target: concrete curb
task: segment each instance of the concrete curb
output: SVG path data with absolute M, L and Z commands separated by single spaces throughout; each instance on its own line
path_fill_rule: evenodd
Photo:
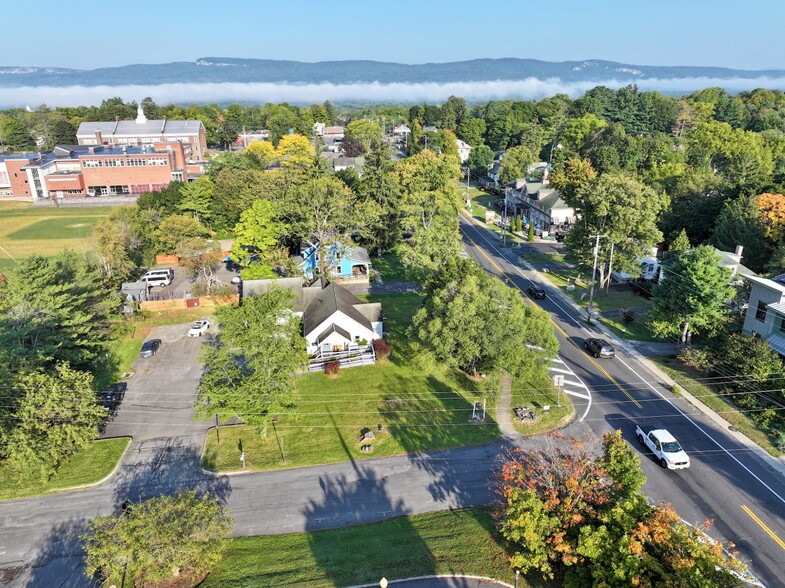
M 107 440 L 111 439 L 124 438 L 128 439 L 128 442 L 122 453 L 113 468 L 105 477 L 98 481 L 91 483 L 55 489 L 48 492 L 45 494 L 50 494 L 73 491 L 95 487 L 104 483 L 113 477 L 121 466 L 133 442 L 133 436 L 122 436 L 120 437 L 111 437 L 101 440 Z
M 648 370 L 663 381 L 665 385 L 678 388 L 680 395 L 698 410 L 732 437 L 739 443 L 749 450 L 752 455 L 765 466 L 769 467 L 781 476 L 785 477 L 785 459 L 772 456 L 744 434 L 736 430 L 722 417 L 682 387 L 645 356 L 640 353 L 634 346 L 619 338 L 596 319 L 591 326 L 604 334 L 607 338 L 611 339 L 620 347 L 627 351 Z M 544 276 L 551 288 L 563 302 L 571 307 L 581 316 L 584 310 L 580 307 L 555 284 L 549 278 L 547 272 L 541 272 L 524 259 L 523 256 L 519 256 L 521 265 L 528 271 Z M 494 234 L 491 230 L 484 227 L 473 218 L 467 217 L 470 222 Z
M 634 345 L 619 338 L 599 321 L 595 320 L 591 326 L 604 334 L 607 338 L 612 339 L 614 343 L 628 352 L 649 371 L 662 380 L 665 385 L 678 388 L 679 394 L 670 393 L 675 397 L 681 396 L 724 431 L 746 448 L 761 462 L 785 478 L 785 463 L 782 459 L 772 456 L 744 434 L 734 429 L 732 425 L 722 417 L 681 386 L 655 364 L 637 350 Z M 548 279 L 547 272 L 544 276 L 563 302 L 571 306 L 580 316 L 584 311 L 571 298 L 562 292 L 560 288 Z M 521 260 L 528 270 L 541 274 L 527 262 Z
M 452 574 L 442 574 L 438 575 L 428 575 L 392 580 L 388 580 L 388 585 L 399 584 L 410 582 L 415 582 L 433 579 L 440 580 L 473 580 L 509 588 L 513 588 L 513 585 L 496 579 L 487 577 L 470 575 Z M 371 584 L 366 584 L 353 586 L 348 588 L 378 588 L 379 582 Z M 464 582 L 455 585 L 466 586 Z

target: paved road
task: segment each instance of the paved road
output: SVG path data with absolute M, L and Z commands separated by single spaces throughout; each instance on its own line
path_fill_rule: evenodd
M 195 359 L 198 342 L 182 337 L 182 328 L 160 331 L 164 346 L 157 356 L 137 363 L 138 376 L 132 380 L 126 402 L 108 432 L 139 431 L 120 473 L 106 484 L 84 491 L 0 503 L 0 584 L 12 586 L 83 586 L 89 583 L 82 573 L 82 555 L 78 537 L 89 518 L 116 512 L 124 498 L 146 497 L 183 487 L 208 490 L 224 499 L 236 518 L 235 535 L 271 534 L 320 529 L 383 520 L 391 517 L 486 504 L 492 498 L 488 483 L 495 458 L 508 447 L 507 442 L 449 451 L 228 477 L 209 476 L 198 469 L 198 453 L 207 423 L 192 423 L 189 407 L 200 371 Z M 671 500 L 685 519 L 695 523 L 714 516 L 716 537 L 732 539 L 751 562 L 753 571 L 770 586 L 783 585 L 783 544 L 776 543 L 785 528 L 783 480 L 776 476 L 734 440 L 679 399 L 667 396 L 664 387 L 629 354 L 621 350 L 618 359 L 598 364 L 578 347 L 589 333 L 568 309 L 551 296 L 541 304 L 553 314 L 561 345 L 560 361 L 586 388 L 574 388 L 580 405 L 570 433 L 577 436 L 622 428 L 631 440 L 632 421 L 666 423 L 693 456 L 693 467 L 685 472 L 664 472 L 646 455 L 642 460 L 649 481 L 645 490 L 654 499 Z M 508 274 L 524 289 L 530 276 L 488 248 L 487 257 L 479 249 L 483 234 L 466 226 L 466 247 L 494 273 Z M 166 371 L 175 383 L 157 378 L 158 370 L 144 371 L 144 365 Z M 539 440 L 526 440 L 526 446 L 535 447 Z
M 683 399 L 672 395 L 666 386 L 631 353 L 617 344 L 617 357 L 612 360 L 595 360 L 581 349 L 584 338 L 605 335 L 589 328 L 538 273 L 527 270 L 517 264 L 518 255 L 512 250 L 499 250 L 497 240 L 463 218 L 461 226 L 465 247 L 490 272 L 524 290 L 534 282 L 546 289 L 549 298 L 536 302 L 551 314 L 560 344 L 560 356 L 590 389 L 593 403 L 584 422 L 597 436 L 619 427 L 635 448 L 640 449 L 633 435 L 635 421 L 645 426 L 664 425 L 679 439 L 692 458 L 692 468 L 680 471 L 663 471 L 649 454 L 640 454 L 648 481 L 644 489 L 654 501 L 670 501 L 686 521 L 698 524 L 709 518 L 714 519 L 713 536 L 734 542 L 750 565 L 753 573 L 769 586 L 785 585 L 785 508 L 785 484 L 781 475 L 712 421 L 699 413 Z

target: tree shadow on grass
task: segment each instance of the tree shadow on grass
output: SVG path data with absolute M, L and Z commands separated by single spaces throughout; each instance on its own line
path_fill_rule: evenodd
M 430 480 L 428 487 L 432 499 L 444 508 L 462 508 L 486 505 L 492 501 L 490 486 L 493 465 L 497 457 L 507 446 L 505 442 L 495 439 L 499 436 L 498 426 L 488 411 L 483 420 L 472 418 L 474 406 L 473 402 L 450 390 L 447 385 L 436 377 L 428 377 L 428 389 L 432 391 L 432 395 L 412 396 L 400 399 L 387 398 L 382 403 L 387 431 L 406 450 L 411 463 L 428 474 Z M 423 448 L 441 448 L 456 447 L 450 450 L 423 452 Z M 483 393 L 478 391 L 476 401 L 482 403 Z M 399 410 L 389 410 L 390 405 L 396 406 Z M 481 410 L 477 410 L 475 414 L 479 417 Z
M 383 577 L 390 579 L 435 573 L 433 557 L 428 548 L 406 517 L 411 513 L 401 499 L 392 497 L 386 477 L 379 477 L 370 466 L 358 463 L 352 458 L 351 450 L 336 425 L 335 430 L 351 463 L 351 473 L 319 476 L 319 484 L 323 493 L 321 500 L 311 500 L 303 509 L 313 557 L 326 580 L 333 585 L 355 585 L 365 583 L 377 583 Z M 319 533 L 320 530 L 361 525 L 380 520 L 395 518 L 394 531 L 384 533 L 369 526 L 367 532 Z

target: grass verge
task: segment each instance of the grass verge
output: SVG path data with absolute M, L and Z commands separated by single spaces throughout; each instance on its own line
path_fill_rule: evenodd
M 682 363 L 678 358 L 658 357 L 650 359 L 683 388 L 698 399 L 759 446 L 773 456 L 778 457 L 784 453 L 776 448 L 766 431 L 762 430 L 740 412 L 729 399 L 721 395 L 711 386 L 704 384 L 700 381 L 701 376 L 698 372 Z
M 518 432 L 524 435 L 532 435 L 541 434 L 565 425 L 569 422 L 574 413 L 574 407 L 567 395 L 562 392 L 558 394 L 552 380 L 548 374 L 540 373 L 534 380 L 530 378 L 514 378 L 511 393 L 511 408 L 520 407 L 528 407 L 535 411 L 536 420 L 529 422 L 519 422 L 513 417 L 513 425 Z M 543 407 L 549 407 L 546 411 Z
M 279 413 L 277 423 L 263 434 L 246 426 L 225 427 L 209 434 L 202 465 L 210 470 L 223 471 L 240 469 L 240 452 L 245 454 L 247 468 L 260 470 L 303 466 L 401 454 L 417 451 L 485 443 L 499 437 L 498 425 L 489 416 L 484 423 L 470 423 L 473 402 L 487 396 L 489 415 L 495 410 L 496 392 L 481 392 L 482 384 L 453 369 L 438 365 L 415 347 L 406 335 L 406 329 L 423 298 L 421 294 L 387 294 L 370 296 L 372 300 L 381 302 L 386 316 L 385 329 L 390 331 L 391 356 L 375 365 L 344 369 L 335 377 L 328 377 L 321 373 L 306 374 L 298 379 L 293 408 Z M 360 434 L 365 428 L 374 431 L 374 438 L 360 443 Z M 360 450 L 362 445 L 371 446 L 370 452 Z
M 488 509 L 469 509 L 405 517 L 370 525 L 306 533 L 233 539 L 226 555 L 201 586 L 205 587 L 310 586 L 345 586 L 378 583 L 382 577 L 392 580 L 424 575 L 445 574 L 463 574 L 490 577 L 513 583 L 514 577 L 504 551 L 494 533 L 492 518 Z M 528 583 L 522 576 L 520 586 L 541 586 L 541 582 Z
M 63 463 L 58 472 L 48 480 L 44 482 L 34 479 L 14 477 L 6 468 L 0 467 L 0 500 L 5 500 L 45 494 L 77 486 L 91 484 L 98 482 L 108 475 L 118 462 L 130 441 L 129 437 L 93 441 L 87 448 L 76 453 Z
M 405 266 L 401 262 L 398 252 L 394 250 L 386 253 L 379 258 L 377 257 L 372 258 L 372 266 L 374 270 L 379 272 L 384 283 L 391 283 L 413 281 L 414 279 L 410 274 Z

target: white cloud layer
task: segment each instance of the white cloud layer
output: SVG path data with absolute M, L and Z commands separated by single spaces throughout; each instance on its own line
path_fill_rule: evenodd
M 289 84 L 283 83 L 177 83 L 156 85 L 86 86 L 55 87 L 51 86 L 6 87 L 0 88 L 0 108 L 35 106 L 45 103 L 51 107 L 65 106 L 98 105 L 106 98 L 119 96 L 126 101 L 137 100 L 150 96 L 158 104 L 170 104 L 247 102 L 258 103 L 272 102 L 317 103 L 329 100 L 336 103 L 356 101 L 379 102 L 442 102 L 452 95 L 459 96 L 471 101 L 514 98 L 521 99 L 539 99 L 562 92 L 574 98 L 581 96 L 586 90 L 601 85 L 616 89 L 631 82 L 612 79 L 602 82 L 565 82 L 557 78 L 547 79 L 528 78 L 523 80 L 501 80 L 486 82 L 418 83 Z M 785 90 L 785 77 L 734 78 L 728 79 L 699 77 L 670 79 L 641 79 L 636 82 L 640 90 L 654 90 L 672 94 L 687 93 L 704 88 L 718 86 L 734 92 L 759 88 Z

